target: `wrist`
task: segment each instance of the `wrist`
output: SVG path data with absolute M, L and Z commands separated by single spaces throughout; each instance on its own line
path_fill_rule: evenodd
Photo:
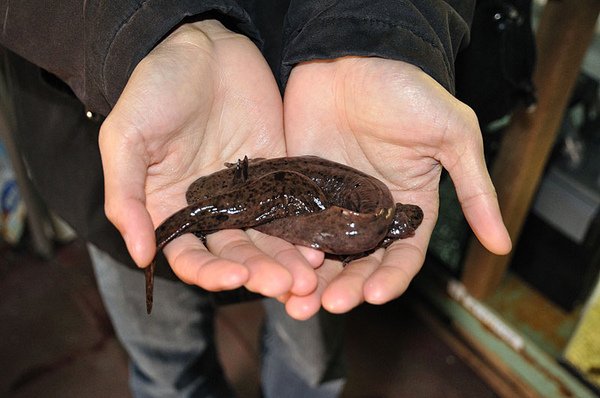
M 201 20 L 197 20 L 183 23 L 174 30 L 173 33 L 182 34 L 196 34 L 201 33 L 205 35 L 210 38 L 213 38 L 219 35 L 224 34 L 233 34 L 233 32 L 225 27 L 223 23 L 217 19 L 205 19 Z
M 182 23 L 171 32 L 162 40 L 158 43 L 157 48 L 166 46 L 183 44 L 200 45 L 202 47 L 210 42 L 215 40 L 218 36 L 232 32 L 225 28 L 218 20 L 211 19 L 209 20 L 204 20 Z

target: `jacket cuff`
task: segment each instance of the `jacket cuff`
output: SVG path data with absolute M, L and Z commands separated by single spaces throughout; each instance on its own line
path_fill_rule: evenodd
M 334 5 L 324 9 L 301 10 L 300 15 L 305 14 L 305 23 L 288 18 L 288 25 L 284 33 L 284 45 L 280 78 L 284 86 L 293 67 L 300 62 L 318 59 L 333 59 L 345 56 L 371 56 L 404 61 L 419 67 L 453 94 L 455 84 L 454 61 L 458 51 L 468 40 L 470 18 L 473 10 L 467 12 L 466 18 L 445 2 L 433 1 L 428 7 L 421 1 L 419 7 L 408 0 L 394 2 L 374 0 L 367 6 L 360 1 L 338 2 Z M 354 3 L 354 7 L 348 5 Z
M 86 28 L 86 35 L 92 38 L 86 57 L 86 94 L 83 100 L 91 110 L 104 115 L 108 114 L 118 99 L 136 65 L 170 32 L 187 18 L 208 19 L 222 19 L 229 28 L 244 34 L 256 42 L 260 42 L 259 32 L 252 24 L 249 16 L 235 0 L 225 0 L 205 1 L 189 0 L 173 2 L 161 0 L 147 0 L 125 10 L 119 9 L 125 7 L 119 2 L 106 3 L 92 15 L 87 16 L 87 21 L 93 21 Z M 115 27 L 107 32 L 106 25 Z

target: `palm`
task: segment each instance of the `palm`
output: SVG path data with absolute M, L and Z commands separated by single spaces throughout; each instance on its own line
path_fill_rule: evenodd
M 140 110 L 141 121 L 135 124 L 152 126 L 145 135 L 149 164 L 146 186 L 147 204 L 155 225 L 185 204 L 183 194 L 191 182 L 199 176 L 223 168 L 223 163 L 233 161 L 246 155 L 267 157 L 283 155 L 285 151 L 282 130 L 282 112 L 281 101 L 274 81 L 257 48 L 247 38 L 230 33 L 220 36 L 204 48 L 199 49 L 184 39 L 177 45 L 190 48 L 182 51 L 188 56 L 173 63 L 169 53 L 164 56 L 159 50 L 153 55 L 157 60 L 147 58 L 136 72 L 142 76 L 158 76 L 154 80 L 141 82 L 140 87 L 131 87 L 154 101 L 144 103 L 145 109 Z M 162 72 L 145 71 L 146 63 L 148 67 Z M 138 95 L 134 92 L 132 96 L 134 101 Z
M 401 62 L 372 58 L 349 57 L 331 61 L 309 62 L 293 69 L 285 94 L 285 126 L 288 155 L 309 153 L 324 156 L 350 165 L 382 179 L 390 188 L 396 201 L 417 204 L 424 210 L 425 217 L 414 238 L 396 242 L 384 254 L 377 253 L 350 265 L 342 272 L 339 266 L 330 265 L 322 270 L 322 304 L 333 311 L 343 312 L 365 299 L 374 303 L 387 301 L 402 293 L 423 262 L 425 252 L 438 214 L 438 186 L 442 165 L 450 171 L 467 217 L 480 238 L 491 249 L 502 253 L 508 246 L 495 202 L 494 191 L 485 169 L 477 121 L 470 109 L 458 101 L 419 69 Z M 307 305 L 307 298 L 294 298 L 287 306 Z M 490 227 L 485 227 L 487 215 L 491 217 Z

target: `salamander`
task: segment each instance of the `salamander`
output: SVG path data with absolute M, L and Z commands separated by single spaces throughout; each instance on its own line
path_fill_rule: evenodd
M 377 248 L 386 247 L 395 240 L 412 237 L 423 218 L 423 212 L 418 205 L 394 203 L 391 193 L 384 183 L 369 175 L 345 165 L 314 156 L 300 156 L 265 159 L 239 160 L 235 163 L 227 163 L 226 168 L 198 179 L 191 184 L 186 193 L 187 206 L 164 220 L 156 229 L 157 252 L 173 239 L 185 233 L 194 233 L 202 239 L 208 234 L 222 229 L 239 228 L 244 229 L 253 228 L 267 234 L 279 237 L 294 244 L 308 246 L 349 260 L 363 256 Z M 146 311 L 151 312 L 153 297 L 153 279 L 155 264 L 154 260 L 145 270 L 146 280 Z

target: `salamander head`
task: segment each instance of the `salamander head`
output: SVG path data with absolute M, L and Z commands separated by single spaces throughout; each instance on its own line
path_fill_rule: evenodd
M 414 235 L 415 231 L 421 223 L 424 215 L 422 209 L 416 205 L 397 203 L 394 218 L 386 236 L 386 238 L 393 239 L 401 239 L 410 237 Z

